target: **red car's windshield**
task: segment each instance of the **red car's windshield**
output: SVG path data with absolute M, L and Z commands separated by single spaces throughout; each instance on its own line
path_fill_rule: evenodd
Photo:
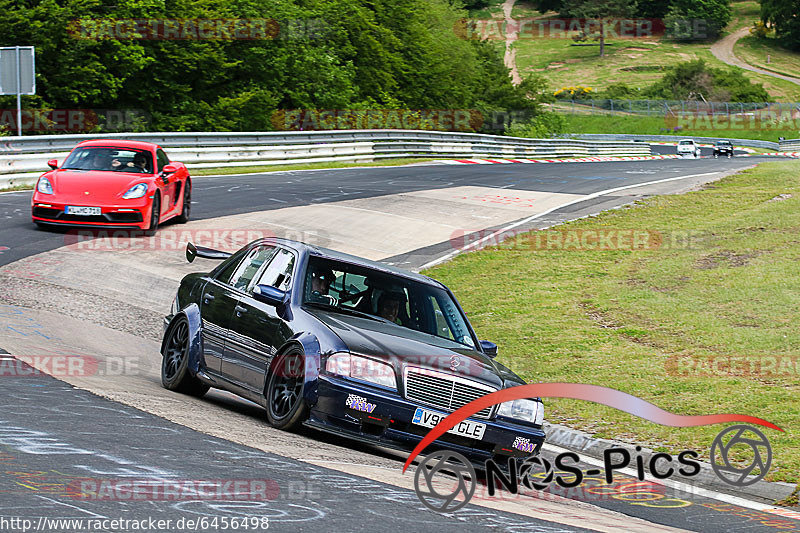
M 62 169 L 114 171 L 137 173 L 153 173 L 153 163 L 152 154 L 148 151 L 131 148 L 109 147 L 79 147 L 72 151 L 62 166 Z

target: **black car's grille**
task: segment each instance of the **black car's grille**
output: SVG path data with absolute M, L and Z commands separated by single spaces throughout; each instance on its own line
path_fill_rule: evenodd
M 406 399 L 410 400 L 448 411 L 453 411 L 482 396 L 495 391 L 492 387 L 457 376 L 431 370 L 407 367 L 404 378 Z M 473 415 L 482 418 L 490 418 L 492 408 L 488 407 Z

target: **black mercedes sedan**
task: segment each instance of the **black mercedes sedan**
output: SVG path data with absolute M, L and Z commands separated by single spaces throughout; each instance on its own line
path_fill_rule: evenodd
M 270 425 L 287 430 L 303 425 L 389 448 L 410 451 L 432 427 L 454 410 L 488 393 L 525 383 L 522 379 L 495 360 L 497 345 L 479 339 L 449 288 L 428 277 L 336 251 L 284 239 L 260 239 L 231 254 L 188 244 L 187 257 L 191 262 L 196 256 L 224 259 L 213 271 L 184 276 L 164 325 L 162 383 L 165 388 L 202 397 L 211 387 L 228 390 L 263 406 Z M 435 448 L 456 451 L 475 461 L 512 456 L 522 457 L 538 453 L 544 441 L 542 400 L 533 398 L 499 404 L 486 409 L 458 424 L 435 443 Z

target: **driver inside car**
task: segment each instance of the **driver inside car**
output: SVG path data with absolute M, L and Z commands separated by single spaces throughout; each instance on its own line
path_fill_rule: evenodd
M 335 299 L 331 296 L 329 294 L 330 287 L 335 279 L 333 271 L 327 268 L 320 268 L 311 272 L 311 291 L 309 299 L 311 301 L 335 305 Z
M 402 325 L 402 321 L 400 317 L 400 313 L 401 307 L 404 307 L 406 298 L 404 294 L 396 291 L 383 292 L 378 301 L 378 315 L 383 318 L 391 322 Z

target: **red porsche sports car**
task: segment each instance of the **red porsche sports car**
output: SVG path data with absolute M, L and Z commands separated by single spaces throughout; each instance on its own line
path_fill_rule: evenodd
M 141 229 L 152 236 L 160 223 L 175 217 L 182 223 L 189 220 L 191 205 L 191 183 L 188 171 L 182 163 L 170 162 L 164 151 L 157 145 L 147 142 L 112 140 L 92 140 L 79 143 L 59 168 L 56 159 L 48 162 L 52 170 L 40 176 L 32 198 L 32 220 L 38 225 L 64 225 L 89 227 Z

